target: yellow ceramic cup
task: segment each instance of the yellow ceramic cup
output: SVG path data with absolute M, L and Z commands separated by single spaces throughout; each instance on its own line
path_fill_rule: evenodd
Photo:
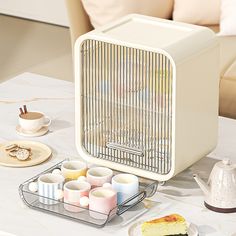
M 62 174 L 67 181 L 70 180 L 76 180 L 81 176 L 86 176 L 87 168 L 87 167 L 86 163 L 76 160 L 72 160 L 74 161 L 67 161 L 63 162 L 62 167 L 61 165 L 61 170 Z

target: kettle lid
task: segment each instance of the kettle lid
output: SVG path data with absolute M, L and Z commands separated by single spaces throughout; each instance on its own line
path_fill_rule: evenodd
M 227 170 L 232 170 L 236 168 L 234 164 L 233 165 L 229 158 L 224 158 L 223 160 L 216 163 L 216 166 L 222 169 Z

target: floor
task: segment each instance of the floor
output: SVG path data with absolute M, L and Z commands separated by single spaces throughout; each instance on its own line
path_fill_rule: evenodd
M 0 82 L 4 81 L 16 75 L 27 71 L 69 81 L 73 81 L 73 69 L 71 49 L 70 36 L 68 28 L 24 19 L 12 17 L 4 15 L 0 15 Z

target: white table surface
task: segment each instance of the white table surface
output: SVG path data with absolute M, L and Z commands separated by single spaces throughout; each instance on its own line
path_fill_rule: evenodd
M 43 142 L 51 147 L 53 151 L 53 157 L 47 162 L 34 167 L 22 168 L 10 168 L 0 166 L 0 236 L 6 232 L 21 236 L 74 235 L 88 236 L 92 235 L 101 236 L 111 235 L 116 236 L 123 236 L 128 235 L 128 229 L 131 224 L 143 218 L 163 215 L 171 213 L 178 213 L 183 215 L 189 222 L 193 222 L 198 228 L 200 236 L 210 235 L 213 236 L 236 236 L 236 213 L 232 214 L 223 214 L 212 212 L 205 208 L 203 204 L 204 198 L 203 194 L 191 176 L 195 172 L 204 178 L 207 178 L 216 160 L 228 157 L 236 164 L 236 121 L 224 118 L 219 118 L 219 140 L 217 148 L 210 154 L 191 167 L 175 177 L 164 185 L 158 188 L 158 192 L 152 199 L 155 203 L 153 207 L 149 210 L 143 210 L 139 211 L 137 219 L 129 219 L 124 215 L 115 219 L 114 221 L 103 228 L 99 229 L 89 226 L 33 210 L 25 206 L 20 199 L 18 192 L 18 187 L 21 183 L 63 159 L 78 157 L 75 146 L 74 131 L 74 88 L 73 83 L 63 81 L 29 73 L 24 73 L 6 82 L 0 84 L 0 142 L 11 140 L 20 140 L 25 139 Z M 17 121 L 18 108 L 24 104 L 27 105 L 29 109 L 42 111 L 51 117 L 53 121 L 48 134 L 44 136 L 35 138 L 25 138 L 16 134 L 15 129 Z

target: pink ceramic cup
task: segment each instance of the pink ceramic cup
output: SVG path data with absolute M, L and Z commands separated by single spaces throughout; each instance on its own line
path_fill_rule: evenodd
M 86 175 L 87 179 L 87 183 L 88 182 L 91 184 L 92 188 L 97 187 L 99 187 L 103 186 L 104 183 L 110 183 L 113 175 L 113 171 L 111 169 L 104 167 L 93 167 L 88 170 Z
M 117 192 L 110 188 L 98 187 L 93 189 L 92 189 L 89 194 L 89 212 L 91 217 L 98 219 L 106 219 L 111 211 L 116 211 L 117 201 Z
M 82 181 L 68 181 L 64 186 L 64 208 L 69 211 L 72 212 L 78 212 L 83 210 L 82 206 L 81 208 L 80 205 L 80 198 L 86 196 L 88 197 L 91 186 L 89 183 Z

